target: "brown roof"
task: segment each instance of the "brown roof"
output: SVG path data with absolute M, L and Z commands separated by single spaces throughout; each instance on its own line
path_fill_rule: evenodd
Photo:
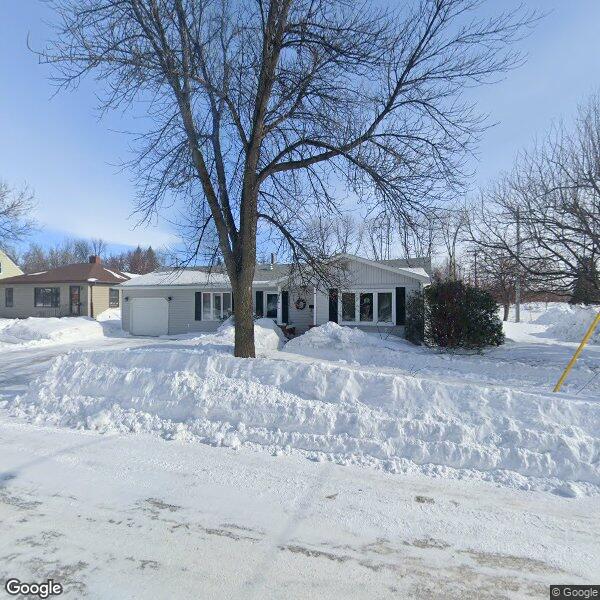
M 118 284 L 122 283 L 131 278 L 127 275 L 114 269 L 109 269 L 100 263 L 77 263 L 56 268 L 41 272 L 28 274 L 5 278 L 0 280 L 1 284 L 54 283 L 87 283 L 91 279 L 95 279 L 97 283 Z

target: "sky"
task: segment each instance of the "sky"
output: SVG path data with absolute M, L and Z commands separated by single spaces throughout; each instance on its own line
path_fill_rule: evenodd
M 17 187 L 26 184 L 34 191 L 37 204 L 34 216 L 40 226 L 32 240 L 50 244 L 65 237 L 102 237 L 116 250 L 139 244 L 158 247 L 177 241 L 172 227 L 163 217 L 149 226 L 136 226 L 138 219 L 132 214 L 136 197 L 136 188 L 129 172 L 120 168 L 121 162 L 130 158 L 128 136 L 121 131 L 136 130 L 136 121 L 129 115 L 113 114 L 101 120 L 95 108 L 100 89 L 95 81 L 86 81 L 76 90 L 57 94 L 49 80 L 50 72 L 27 47 L 28 36 L 32 47 L 42 47 L 51 34 L 47 22 L 53 18 L 48 6 L 39 0 L 0 0 L 0 21 L 3 25 L 0 45 L 0 178 Z M 547 13 L 520 47 L 529 56 L 525 65 L 505 75 L 499 83 L 472 91 L 470 96 L 495 125 L 484 133 L 473 167 L 475 174 L 472 187 L 484 185 L 512 164 L 518 150 L 531 145 L 536 136 L 542 136 L 555 120 L 573 117 L 578 103 L 600 87 L 600 37 L 596 31 L 600 19 L 600 2 L 596 0 L 489 0 L 482 10 L 488 13 L 520 4 Z

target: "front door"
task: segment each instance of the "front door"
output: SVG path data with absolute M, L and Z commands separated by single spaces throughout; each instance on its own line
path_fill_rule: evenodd
M 70 314 L 73 316 L 80 316 L 81 312 L 81 286 L 70 286 Z

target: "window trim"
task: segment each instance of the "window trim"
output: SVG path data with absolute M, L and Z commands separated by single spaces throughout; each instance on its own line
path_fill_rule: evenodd
M 120 306 L 120 294 L 119 290 L 109 288 L 109 308 L 119 308 Z M 116 293 L 116 304 L 114 304 L 113 299 L 112 301 L 111 296 L 115 291 Z
M 34 288 L 34 300 L 33 302 L 34 308 L 60 308 L 60 286 L 38 286 Z M 51 290 L 50 295 L 50 304 L 38 304 L 37 294 L 39 290 Z M 55 304 L 53 303 L 55 296 L 57 303 Z M 42 302 L 45 300 L 42 298 Z
M 230 291 L 214 292 L 202 291 L 201 304 L 201 320 L 208 322 L 217 322 L 222 321 L 229 317 L 233 313 L 231 305 L 232 303 L 232 292 Z M 219 313 L 221 315 L 217 318 L 214 317 L 214 296 L 220 296 L 220 309 Z M 230 315 L 225 314 L 223 298 L 224 295 L 230 295 L 229 309 Z M 205 310 L 204 299 L 205 295 L 210 298 L 208 311 Z
M 378 325 L 385 326 L 394 326 L 396 317 L 395 312 L 395 288 L 376 288 L 370 289 L 357 288 L 353 289 L 341 290 L 338 294 L 338 321 L 340 325 L 355 326 L 361 326 L 374 327 Z M 378 321 L 379 307 L 379 293 L 389 293 L 392 297 L 392 310 L 391 321 Z M 360 320 L 360 294 L 373 294 L 373 320 L 369 321 Z M 343 319 L 342 300 L 344 294 L 354 294 L 355 304 L 355 320 L 349 321 Z
M 264 317 L 272 319 L 278 319 L 279 311 L 279 292 L 270 292 L 266 291 L 263 296 L 264 300 Z M 269 316 L 268 300 L 269 296 L 276 296 L 275 315 L 273 316 Z

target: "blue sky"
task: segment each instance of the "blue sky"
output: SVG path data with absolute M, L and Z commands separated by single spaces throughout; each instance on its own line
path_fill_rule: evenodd
M 0 95 L 0 177 L 13 185 L 28 184 L 35 192 L 38 205 L 35 216 L 42 229 L 35 237 L 40 241 L 55 241 L 65 236 L 84 237 L 101 237 L 117 247 L 138 244 L 159 246 L 174 240 L 172 229 L 164 219 L 147 227 L 135 227 L 136 219 L 131 216 L 135 198 L 135 187 L 128 172 L 121 171 L 117 165 L 128 158 L 128 136 L 118 132 L 137 128 L 131 117 L 115 114 L 100 120 L 95 110 L 97 89 L 93 81 L 86 82 L 77 90 L 52 97 L 54 90 L 48 80 L 49 72 L 26 47 L 27 34 L 35 48 L 43 45 L 49 34 L 45 21 L 52 16 L 45 4 L 37 0 L 1 0 L 0 19 L 4 30 L 0 38 L 0 79 L 3 83 Z M 473 96 L 482 111 L 490 115 L 490 121 L 499 123 L 484 135 L 474 167 L 476 171 L 475 185 L 485 184 L 502 170 L 510 167 L 517 151 L 545 132 L 555 119 L 573 116 L 578 102 L 600 87 L 600 37 L 596 31 L 600 19 L 600 3 L 596 0 L 524 0 L 525 7 L 550 12 L 520 46 L 529 54 L 526 65 L 506 75 L 500 83 L 473 91 Z M 489 0 L 484 11 L 489 12 L 521 3 L 511 0 Z

